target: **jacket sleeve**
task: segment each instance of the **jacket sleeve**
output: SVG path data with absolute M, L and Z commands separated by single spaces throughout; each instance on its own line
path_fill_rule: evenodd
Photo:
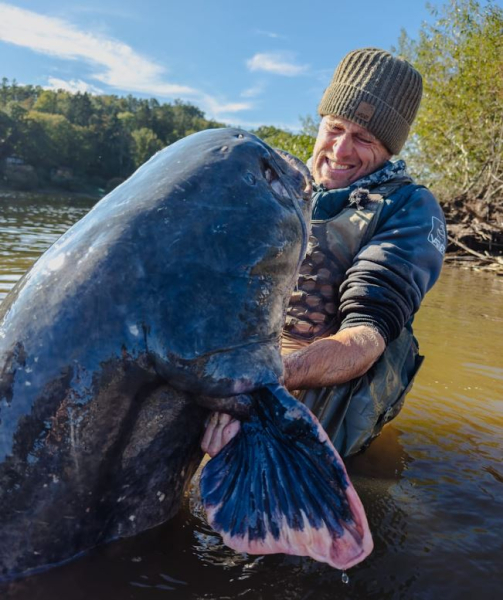
M 403 187 L 399 192 L 400 201 L 384 207 L 378 225 L 371 240 L 358 253 L 340 289 L 340 305 L 341 329 L 361 325 L 368 325 L 378 330 L 387 343 L 397 338 L 404 326 L 417 311 L 424 296 L 440 276 L 446 244 L 445 218 L 437 200 L 426 188 L 414 186 L 412 193 Z

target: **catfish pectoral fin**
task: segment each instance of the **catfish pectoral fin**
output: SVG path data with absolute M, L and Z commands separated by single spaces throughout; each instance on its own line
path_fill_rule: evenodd
M 339 569 L 346 569 L 365 559 L 373 549 L 372 539 L 362 504 L 348 477 L 342 461 L 314 416 L 281 386 L 271 386 L 254 393 L 256 412 L 248 422 L 242 423 L 239 433 L 205 466 L 201 478 L 201 489 L 203 501 L 210 525 L 222 535 L 224 542 L 233 549 L 254 554 L 285 553 L 312 557 Z

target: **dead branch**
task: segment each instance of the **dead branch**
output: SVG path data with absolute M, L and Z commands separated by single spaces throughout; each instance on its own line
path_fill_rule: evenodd
M 483 261 L 497 264 L 503 266 L 503 259 L 499 257 L 494 257 L 483 254 L 473 250 L 452 236 L 448 235 L 448 240 L 461 248 L 466 252 L 473 255 Z

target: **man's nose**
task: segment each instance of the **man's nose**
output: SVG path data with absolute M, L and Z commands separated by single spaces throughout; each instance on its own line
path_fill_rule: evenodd
M 334 158 L 339 158 L 341 159 L 347 157 L 352 153 L 353 149 L 353 143 L 352 134 L 344 133 L 338 136 L 334 142 L 333 148 Z

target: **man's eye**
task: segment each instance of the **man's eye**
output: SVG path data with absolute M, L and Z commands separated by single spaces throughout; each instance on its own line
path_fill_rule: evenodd
M 334 125 L 329 125 L 329 131 L 333 133 L 339 133 L 343 132 L 343 130 L 340 126 Z
M 358 136 L 357 140 L 358 139 L 361 142 L 365 144 L 372 144 L 374 140 L 371 138 L 370 138 L 363 136 Z

